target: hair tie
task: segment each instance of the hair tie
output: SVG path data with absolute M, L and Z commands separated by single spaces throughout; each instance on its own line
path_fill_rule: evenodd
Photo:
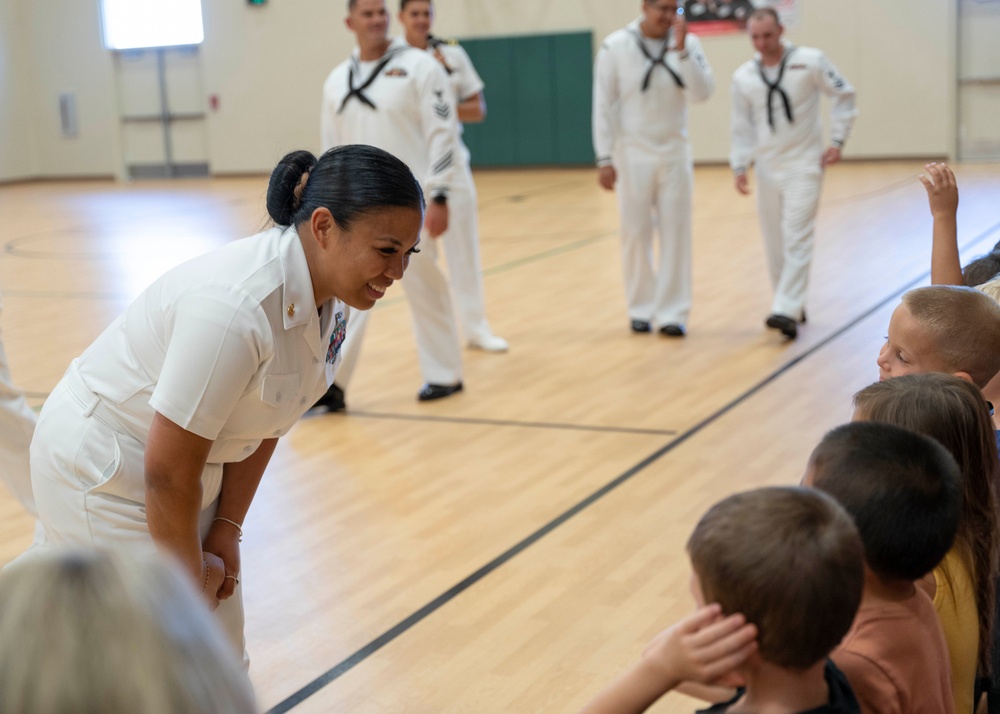
M 294 206 L 297 210 L 301 204 L 301 197 L 311 171 L 305 171 L 303 174 L 298 183 L 293 191 L 294 199 Z

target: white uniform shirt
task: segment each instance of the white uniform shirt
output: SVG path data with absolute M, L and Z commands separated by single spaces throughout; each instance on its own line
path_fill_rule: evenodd
M 321 123 L 323 150 L 346 144 L 368 144 L 389 152 L 407 164 L 430 195 L 446 194 L 454 179 L 454 167 L 458 153 L 458 125 L 454 96 L 443 68 L 438 61 L 424 52 L 410 46 L 401 38 L 395 38 L 384 56 L 373 62 L 360 62 L 357 48 L 351 58 L 334 68 L 324 84 Z M 362 87 L 370 79 L 370 84 L 360 92 L 375 106 L 368 105 L 357 96 L 349 96 L 352 88 Z M 373 79 L 371 74 L 381 67 Z
M 744 171 L 755 160 L 771 166 L 795 165 L 819 161 L 823 151 L 822 130 L 819 110 L 821 93 L 833 98 L 830 132 L 832 145 L 842 146 L 848 137 L 857 111 L 855 105 L 855 91 L 819 49 L 804 47 L 793 47 L 785 41 L 787 59 L 779 87 L 788 95 L 793 121 L 789 122 L 783 100 L 777 92 L 771 93 L 767 84 L 761 76 L 760 53 L 736 69 L 732 79 L 732 99 L 730 164 L 734 171 Z M 777 80 L 779 67 L 763 68 L 766 77 L 771 84 Z M 768 122 L 768 94 L 771 98 L 771 116 L 774 128 Z
M 643 92 L 643 82 L 652 64 L 640 46 L 645 38 L 647 50 L 662 48 L 662 42 L 643 37 L 640 27 L 641 18 L 626 27 L 611 34 L 600 47 L 595 63 L 593 101 L 593 139 L 598 166 L 610 165 L 613 154 L 621 147 L 637 148 L 649 152 L 659 152 L 675 143 L 687 141 L 687 101 L 705 101 L 714 91 L 714 79 L 699 39 L 691 33 L 687 34 L 685 42 L 686 59 L 676 50 L 673 32 L 668 33 L 665 62 L 684 84 L 682 89 L 667 69 L 659 65 L 653 66 L 647 90 Z M 660 51 L 650 52 L 655 58 Z
M 444 68 L 457 105 L 477 95 L 484 90 L 485 84 L 479 75 L 466 51 L 456 43 L 438 39 L 434 42 L 434 38 L 430 38 L 433 44 L 429 44 L 426 51 L 438 61 L 434 54 L 436 49 L 443 56 L 446 64 Z M 459 135 L 464 131 L 460 122 L 458 127 Z
M 178 425 L 214 443 L 208 457 L 209 465 L 240 461 L 253 453 L 264 439 L 283 436 L 297 420 L 324 393 L 336 367 L 345 333 L 347 307 L 335 299 L 324 304 L 319 315 L 304 251 L 294 228 L 276 227 L 173 268 L 151 285 L 78 359 L 78 370 L 85 383 L 104 403 L 124 431 L 145 444 L 155 410 Z
M 462 102 L 480 93 L 485 88 L 485 84 L 477 72 L 468 54 L 459 44 L 449 41 L 437 40 L 437 44 L 432 37 L 427 50 L 433 57 L 436 49 L 445 58 L 447 78 L 457 102 Z

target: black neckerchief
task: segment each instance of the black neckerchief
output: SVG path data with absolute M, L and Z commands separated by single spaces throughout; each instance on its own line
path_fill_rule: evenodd
M 432 35 L 428 35 L 427 39 L 428 47 L 432 50 L 437 50 L 444 45 L 448 44 L 447 42 Z M 450 75 L 454 73 L 454 69 L 444 61 L 441 64 L 442 64 L 447 74 Z M 443 60 L 444 55 L 442 51 L 441 56 Z
M 772 131 L 775 131 L 773 112 L 773 95 L 776 93 L 780 96 L 784 105 L 785 113 L 789 123 L 793 123 L 794 121 L 790 100 L 786 92 L 779 86 L 783 77 L 787 61 L 795 48 L 790 45 L 785 52 L 780 62 L 777 77 L 773 83 L 769 81 L 765 73 L 762 61 L 758 60 L 757 64 L 761 79 L 768 87 L 767 107 L 768 115 L 768 123 Z
M 349 70 L 348 79 L 348 93 L 344 98 L 337 113 L 342 113 L 346 105 L 352 98 L 356 98 L 363 103 L 367 105 L 373 110 L 377 110 L 376 105 L 364 94 L 364 90 L 370 86 L 394 57 L 398 51 L 390 50 L 363 84 L 357 87 L 354 86 L 355 67 L 353 63 Z
M 665 60 L 668 50 L 672 29 L 670 29 L 664 39 L 663 44 L 658 56 L 653 56 L 648 50 L 639 32 L 633 32 L 639 47 L 643 54 L 650 63 L 642 82 L 642 92 L 647 91 L 651 80 L 652 73 L 657 66 L 663 66 L 670 74 L 679 88 L 683 89 L 685 86 L 680 76 L 667 64 Z

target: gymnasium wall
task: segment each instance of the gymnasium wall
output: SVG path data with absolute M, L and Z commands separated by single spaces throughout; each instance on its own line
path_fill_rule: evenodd
M 27 56 L 22 38 L 23 22 L 17 7 L 6 3 L 0 5 L 0 180 L 33 174 L 32 157 L 32 132 L 28 118 L 29 88 L 31 74 L 26 70 Z
M 262 7 L 251 7 L 242 0 L 204 0 L 206 40 L 200 51 L 205 96 L 218 95 L 218 109 L 207 114 L 208 161 L 214 174 L 268 172 L 278 157 L 291 148 L 318 148 L 318 119 L 321 85 L 330 68 L 349 53 L 353 43 L 343 23 L 346 0 L 270 0 Z M 98 25 L 98 0 L 0 0 L 0 177 L 117 175 L 121 172 L 114 67 L 110 53 L 101 47 Z M 789 35 L 797 43 L 822 47 L 858 89 L 861 114 L 846 154 L 849 158 L 942 156 L 953 154 L 955 127 L 956 30 L 953 3 L 929 0 L 800 0 L 799 24 Z M 596 42 L 639 14 L 641 0 L 437 0 L 439 35 L 467 37 L 590 30 Z M 704 44 L 719 85 L 710 102 L 691 108 L 691 133 L 696 161 L 723 162 L 728 152 L 729 75 L 751 52 L 744 35 L 704 38 Z M 79 136 L 68 140 L 59 134 L 58 95 L 67 91 L 76 93 L 80 126 Z
M 70 1 L 62 0 L 3 0 L 0 4 L 0 16 L 15 18 L 9 30 L 5 22 L 2 32 L 6 39 L 13 39 L 17 64 L 11 68 L 15 90 L 11 99 L 19 116 L 23 106 L 27 115 L 21 131 L 9 131 L 6 126 L 0 127 L 0 155 L 19 150 L 18 144 L 31 145 L 30 176 L 88 176 L 113 174 L 118 150 L 116 101 L 111 55 L 101 47 L 97 0 Z M 74 93 L 79 134 L 74 138 L 62 137 L 60 129 L 59 94 Z M 3 104 L 9 100 L 5 92 Z
M 955 3 L 924 0 L 798 0 L 799 20 L 787 33 L 793 43 L 821 47 L 858 90 L 860 115 L 846 153 L 849 158 L 867 158 L 953 155 L 955 142 L 956 54 Z M 488 1 L 438 0 L 438 34 L 460 37 L 589 29 L 595 33 L 595 48 L 605 36 L 640 15 L 641 0 L 549 0 L 518 0 Z M 689 126 L 696 162 L 724 162 L 728 155 L 729 110 L 729 79 L 733 71 L 753 54 L 748 37 L 738 34 L 701 38 L 717 82 L 716 94 L 706 103 L 691 106 Z
M 525 167 L 551 165 L 592 166 L 594 159 L 591 124 L 593 33 L 589 31 L 465 38 L 462 43 L 489 90 L 489 121 L 467 125 L 464 129 L 463 139 L 471 154 L 473 166 L 502 167 Z

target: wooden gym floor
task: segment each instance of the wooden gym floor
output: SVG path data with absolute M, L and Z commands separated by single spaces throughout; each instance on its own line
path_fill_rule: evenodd
M 466 352 L 464 394 L 424 405 L 414 400 L 421 383 L 405 300 L 396 286 L 376 310 L 344 415 L 308 415 L 280 444 L 245 525 L 243 577 L 251 671 L 262 708 L 277 712 L 537 713 L 574 711 L 639 655 L 648 638 L 691 609 L 684 543 L 696 519 L 715 501 L 736 490 L 798 481 L 810 450 L 825 431 L 849 418 L 851 394 L 877 377 L 874 360 L 900 293 L 928 280 L 931 223 L 924 190 L 916 179 L 921 161 L 842 164 L 827 172 L 807 316 L 798 340 L 788 344 L 762 325 L 771 301 L 753 200 L 737 196 L 723 167 L 699 167 L 696 172 L 694 308 L 686 340 L 630 333 L 621 288 L 615 197 L 598 189 L 594 170 L 479 171 L 481 238 L 488 314 L 495 331 L 512 343 L 508 355 Z M 15 379 L 38 407 L 71 361 L 152 279 L 172 265 L 263 227 L 266 177 L 165 182 L 44 182 L 0 186 L 2 333 Z M 959 228 L 964 260 L 986 251 L 1000 238 L 1000 164 L 955 165 L 961 193 Z M 0 494 L 0 565 L 29 545 L 31 524 L 5 492 Z M 652 711 L 691 712 L 693 701 L 671 693 Z

